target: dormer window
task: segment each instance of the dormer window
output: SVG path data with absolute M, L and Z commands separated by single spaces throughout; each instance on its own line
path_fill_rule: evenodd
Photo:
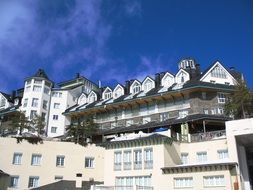
M 161 83 L 162 81 L 162 86 L 169 87 L 173 84 L 174 84 L 174 76 L 167 72 L 162 79 Z
M 141 91 L 141 86 L 136 83 L 133 87 L 133 93 L 135 94 Z
M 179 83 L 184 83 L 189 80 L 190 80 L 189 72 L 188 74 L 185 70 L 181 69 L 181 71 L 180 69 L 176 76 L 176 83 L 181 84 Z
M 115 98 L 115 99 L 123 95 L 124 94 L 124 90 L 122 86 L 121 85 L 117 85 L 113 92 L 113 98 Z
M 90 104 L 91 103 L 92 103 L 96 101 L 97 99 L 97 97 L 95 93 L 93 92 L 91 92 L 88 98 Z
M 79 99 L 78 104 L 81 105 L 86 103 L 86 98 L 85 94 L 82 94 Z
M 143 87 L 144 92 L 148 92 L 149 91 L 153 88 L 154 88 L 155 84 L 153 80 L 151 78 L 147 77 L 144 81 L 143 84 L 142 89 Z
M 102 95 L 104 100 L 110 99 L 112 96 L 112 92 L 110 88 L 108 86 L 103 93 L 103 95 Z
M 181 83 L 184 83 L 184 75 L 182 73 L 181 79 Z

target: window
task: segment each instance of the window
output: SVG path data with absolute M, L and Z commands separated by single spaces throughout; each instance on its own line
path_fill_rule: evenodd
M 56 181 L 63 180 L 63 176 L 55 176 L 55 178 L 54 178 Z
M 14 153 L 13 158 L 13 164 L 18 165 L 22 164 L 21 163 L 22 155 L 22 153 Z
M 43 109 L 47 110 L 48 106 L 46 105 L 48 105 L 48 101 L 44 100 L 43 101 Z
M 168 119 L 169 119 L 169 113 L 161 113 L 160 116 L 160 121 L 164 121 Z
M 31 188 L 38 187 L 39 181 L 39 177 L 37 176 L 31 176 L 30 178 L 29 176 L 28 188 Z
M 65 156 L 57 156 L 56 159 L 56 166 L 60 167 L 58 166 L 64 166 L 64 164 Z
M 143 188 L 140 189 L 150 189 L 144 187 L 150 187 L 151 185 L 151 177 L 149 176 L 130 176 L 128 177 L 116 177 L 115 182 L 115 186 L 117 186 L 117 188 L 115 189 L 122 190 L 129 190 L 133 189 L 133 185 L 137 185 Z
M 60 105 L 59 103 L 54 103 L 54 107 L 55 109 L 59 109 Z
M 85 168 L 94 168 L 94 158 L 92 157 L 85 157 Z
M 143 117 L 143 124 L 149 123 L 151 121 L 151 117 Z
M 218 155 L 218 158 L 221 159 L 225 159 L 229 158 L 228 151 L 229 150 L 225 149 L 223 150 L 219 150 L 217 151 Z
M 54 97 L 58 97 L 61 98 L 62 96 L 62 92 L 53 92 L 52 96 Z
M 142 150 L 134 150 L 134 169 L 142 169 Z
M 197 162 L 206 162 L 207 160 L 207 152 L 197 152 Z
M 188 110 L 182 110 L 180 111 L 179 112 L 179 118 L 183 118 L 187 116 L 188 114 Z
M 36 117 L 37 113 L 37 111 L 33 110 L 31 110 L 30 115 L 30 119 L 32 119 Z
M 225 103 L 225 94 L 223 93 L 219 93 L 217 94 L 218 96 L 218 103 Z
M 153 149 L 151 148 L 146 148 L 148 149 L 144 149 L 144 168 L 147 169 L 152 169 L 153 167 Z
M 42 156 L 39 154 L 32 154 L 31 166 L 32 165 L 40 165 L 41 164 L 41 160 Z
M 27 92 L 29 92 L 31 90 L 31 86 L 27 86 L 25 90 Z
M 32 101 L 32 107 L 38 107 L 38 98 L 33 98 Z
M 26 85 L 30 85 L 31 84 L 31 80 L 27 80 L 29 81 L 26 81 Z
M 141 88 L 140 83 L 139 85 L 136 81 L 132 88 L 132 93 L 135 94 L 141 91 Z
M 28 101 L 27 97 L 26 99 L 24 99 L 23 107 L 25 107 L 23 108 L 27 107 Z
M 122 153 L 119 151 L 115 152 L 114 153 L 114 170 L 121 170 L 121 161 Z
M 117 98 L 123 95 L 123 91 L 122 87 L 119 86 L 118 85 L 114 91 L 114 98 Z
M 4 107 L 6 103 L 6 102 L 5 98 L 1 97 L 0 106 L 0 107 Z
M 203 109 L 204 114 L 208 114 L 209 113 L 208 109 Z
M 147 92 L 153 88 L 152 81 L 148 79 L 145 83 L 144 86 L 144 92 Z
M 110 99 L 112 97 L 112 93 L 110 89 L 108 87 L 104 92 L 104 94 L 103 95 L 105 100 Z
M 42 112 L 42 115 L 41 116 L 44 121 L 46 120 L 46 113 Z
M 42 80 L 34 80 L 34 84 L 42 84 Z
M 227 77 L 226 73 L 221 67 L 217 66 L 211 71 L 211 76 L 217 78 L 221 78 L 226 79 Z
M 214 187 L 225 186 L 225 180 L 223 175 L 219 175 L 221 176 L 205 176 L 204 179 L 204 187 Z
M 53 115 L 53 120 L 58 120 L 58 115 Z
M 41 92 L 42 87 L 37 85 L 34 85 L 33 87 L 33 91 L 36 92 Z
M 19 176 L 11 176 L 10 178 L 10 182 L 9 187 L 12 188 L 17 188 L 18 186 L 19 180 Z
M 123 166 L 124 170 L 130 170 L 131 168 L 131 160 L 132 154 L 131 150 L 126 150 L 125 152 L 124 150 L 124 155 L 123 159 L 124 165 Z
M 181 153 L 181 160 L 182 164 L 188 164 L 188 153 Z
M 174 178 L 174 187 L 177 188 L 184 188 L 193 187 L 193 178 L 191 177 L 185 177 L 181 178 Z
M 57 131 L 57 127 L 51 127 L 51 133 L 56 133 Z
M 44 89 L 44 93 L 49 95 L 50 93 L 50 89 L 46 87 Z
M 96 101 L 96 96 L 94 92 L 92 92 L 89 96 L 89 103 L 91 103 Z

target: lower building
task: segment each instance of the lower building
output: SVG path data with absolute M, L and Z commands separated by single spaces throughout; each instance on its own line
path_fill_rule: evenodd
M 76 175 L 81 174 L 82 176 L 80 180 L 85 181 L 103 181 L 103 172 L 104 163 L 103 148 L 92 145 L 85 147 L 69 142 L 48 141 L 44 140 L 42 144 L 31 144 L 24 140 L 18 144 L 16 138 L 5 138 L 0 138 L 0 168 L 10 175 L 10 180 L 9 189 L 22 190 L 41 186 L 61 180 L 76 180 Z

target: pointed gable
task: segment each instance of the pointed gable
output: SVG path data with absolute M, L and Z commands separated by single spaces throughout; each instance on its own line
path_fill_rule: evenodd
M 219 61 L 216 61 L 207 71 L 203 73 L 202 78 L 201 76 L 200 81 L 206 82 L 210 82 L 214 83 L 223 84 L 233 85 L 237 84 L 236 80 L 235 79 L 227 70 Z
M 161 85 L 165 87 L 169 87 L 175 83 L 175 79 L 173 75 L 168 72 L 166 72 L 161 81 Z
M 119 84 L 114 88 L 113 93 L 113 98 L 115 99 L 123 95 L 124 95 L 124 89 L 122 85 Z
M 146 77 L 142 83 L 142 89 L 144 92 L 148 92 L 149 91 L 155 87 L 155 81 L 151 78 L 149 77 L 150 76 Z
M 111 98 L 112 96 L 112 92 L 111 88 L 107 87 L 106 88 L 103 92 L 102 95 L 102 99 L 106 100 Z
M 130 94 L 135 94 L 141 91 L 141 84 L 138 80 L 134 80 L 130 87 Z
M 176 75 L 175 77 L 175 81 L 177 84 L 181 84 L 186 82 L 186 81 L 190 80 L 190 76 L 188 72 L 187 73 L 184 69 L 180 69 Z
M 87 95 L 84 93 L 83 93 L 79 96 L 78 101 L 78 105 L 81 105 L 87 103 Z
M 88 96 L 88 103 L 92 103 L 96 101 L 97 101 L 97 94 L 93 91 L 91 91 Z

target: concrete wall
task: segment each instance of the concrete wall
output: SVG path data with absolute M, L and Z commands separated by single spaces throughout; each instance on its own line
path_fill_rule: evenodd
M 63 180 L 75 180 L 76 173 L 83 173 L 83 180 L 88 180 L 92 178 L 97 181 L 103 181 L 104 154 L 104 150 L 103 148 L 92 145 L 85 147 L 72 143 L 68 142 L 64 142 L 44 141 L 43 144 L 30 144 L 24 140 L 22 143 L 17 144 L 16 139 L 12 138 L 0 138 L 0 155 L 2 155 L 0 158 L 0 168 L 7 173 L 11 175 L 19 176 L 19 185 L 18 189 L 27 189 L 29 176 L 39 176 L 39 186 L 55 182 L 55 176 L 63 176 Z M 41 164 L 38 166 L 31 166 L 31 158 L 33 153 L 37 154 L 41 154 L 42 156 Z M 65 155 L 65 165 L 62 167 L 56 167 L 56 155 Z M 13 165 L 13 155 L 15 152 L 22 153 L 22 159 L 20 165 Z M 85 157 L 94 157 L 95 161 L 94 168 L 85 168 Z

